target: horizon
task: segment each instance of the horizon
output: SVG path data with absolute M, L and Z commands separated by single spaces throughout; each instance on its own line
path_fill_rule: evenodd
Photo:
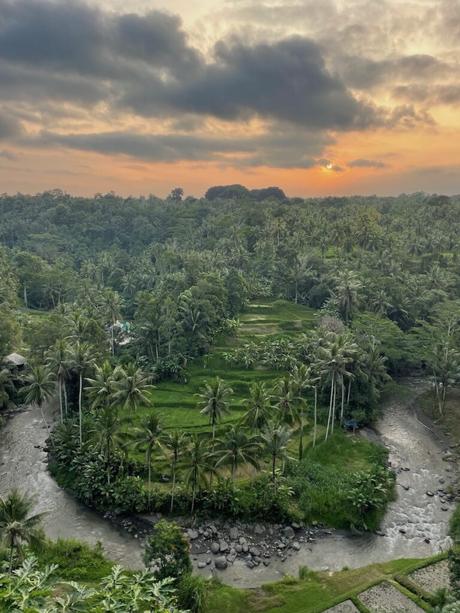
M 454 195 L 460 193 L 460 46 L 460 0 L 413 0 L 403 4 L 398 0 L 198 0 L 192 6 L 183 0 L 132 0 L 128 11 L 121 0 L 0 0 L 0 192 L 37 194 L 57 188 L 82 197 L 113 191 L 125 197 L 151 193 L 165 197 L 174 186 L 182 186 L 186 194 L 203 194 L 209 185 L 243 184 L 251 188 L 276 184 L 293 197 L 309 198 L 384 195 L 421 192 Z

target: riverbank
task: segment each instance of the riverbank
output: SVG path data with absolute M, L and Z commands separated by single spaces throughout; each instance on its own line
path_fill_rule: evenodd
M 258 545 L 263 535 L 253 535 L 253 542 L 237 526 L 238 539 L 230 539 L 231 524 L 223 537 L 229 547 L 228 551 L 211 552 L 212 539 L 191 539 L 206 550 L 192 551 L 197 572 L 205 576 L 217 576 L 226 583 L 243 588 L 251 588 L 282 579 L 286 574 L 297 576 L 299 567 L 305 566 L 320 571 L 360 567 L 397 558 L 425 558 L 449 548 L 448 524 L 454 505 L 441 496 L 454 480 L 454 463 L 443 460 L 445 447 L 418 419 L 415 411 L 417 399 L 427 388 L 424 382 L 414 380 L 394 388 L 375 431 L 366 431 L 364 435 L 381 441 L 389 449 L 389 461 L 397 473 L 397 499 L 391 503 L 378 534 L 352 535 L 347 531 L 309 532 L 309 528 L 294 529 L 294 536 L 282 534 L 280 524 L 271 525 L 273 542 L 278 542 L 270 558 L 250 554 L 252 558 L 237 556 L 232 563 L 231 543 L 242 545 L 239 538 L 246 538 L 248 547 Z M 135 525 L 131 524 L 117 526 L 75 501 L 70 494 L 59 488 L 47 471 L 47 458 L 44 450 L 47 433 L 38 409 L 29 408 L 9 419 L 3 430 L 0 451 L 0 496 L 16 486 L 36 498 L 37 510 L 46 512 L 43 524 L 49 538 L 74 538 L 92 544 L 101 542 L 108 557 L 129 568 L 142 568 L 141 537 Z M 218 570 L 214 561 L 225 553 L 227 569 Z M 247 564 L 259 556 L 262 562 L 250 569 Z M 189 526 L 193 530 L 209 529 L 209 525 Z

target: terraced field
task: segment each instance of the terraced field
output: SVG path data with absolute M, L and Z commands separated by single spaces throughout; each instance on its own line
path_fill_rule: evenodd
M 260 369 L 243 369 L 230 366 L 221 355 L 232 348 L 269 337 L 293 337 L 309 330 L 313 326 L 315 310 L 283 300 L 276 301 L 261 300 L 249 305 L 245 313 L 240 318 L 240 325 L 234 336 L 227 336 L 216 339 L 216 343 L 209 355 L 194 361 L 188 368 L 187 383 L 161 382 L 152 393 L 152 404 L 161 418 L 165 429 L 178 428 L 189 431 L 203 431 L 209 429 L 206 417 L 202 416 L 197 408 L 197 394 L 206 382 L 218 377 L 222 378 L 234 390 L 230 410 L 223 420 L 223 424 L 239 420 L 244 410 L 244 403 L 249 393 L 249 386 L 256 381 L 266 381 L 269 385 L 283 374 L 279 372 Z M 140 422 L 151 410 L 151 406 L 139 410 L 134 418 Z

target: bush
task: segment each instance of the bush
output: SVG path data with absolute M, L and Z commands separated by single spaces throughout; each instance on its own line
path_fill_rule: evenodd
M 189 574 L 187 574 L 180 578 L 177 588 L 178 601 L 181 608 L 188 611 L 191 613 L 202 613 L 206 610 L 207 606 L 210 585 L 208 580 L 200 576 Z
M 189 554 L 189 544 L 183 533 L 181 528 L 176 524 L 161 520 L 155 526 L 153 532 L 149 537 L 146 543 L 144 558 L 146 566 L 152 567 L 156 578 L 163 579 L 168 577 L 179 578 L 192 572 L 192 566 Z
M 101 579 L 110 573 L 113 565 L 110 561 L 105 558 L 100 543 L 95 547 L 73 540 L 58 539 L 56 542 L 48 541 L 40 545 L 33 548 L 33 553 L 36 555 L 41 567 L 48 565 L 57 565 L 60 578 L 65 580 L 94 581 Z

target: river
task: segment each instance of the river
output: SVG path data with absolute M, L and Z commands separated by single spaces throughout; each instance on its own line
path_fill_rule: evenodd
M 270 565 L 249 570 L 243 561 L 238 559 L 225 571 L 219 573 L 219 577 L 226 583 L 241 587 L 256 587 L 266 582 L 279 579 L 286 574 L 297 575 L 298 568 L 304 565 L 315 570 L 338 570 L 346 566 L 351 568 L 402 557 L 425 557 L 449 548 L 448 523 L 454 505 L 441 502 L 439 496 L 428 497 L 426 492 L 446 488 L 455 476 L 451 463 L 443 461 L 442 454 L 446 447 L 416 415 L 416 398 L 425 388 L 425 383 L 413 380 L 406 385 L 408 392 L 388 403 L 374 431 L 368 431 L 363 434 L 378 439 L 388 447 L 392 466 L 397 470 L 397 499 L 391 503 L 381 527 L 383 535 L 352 536 L 344 532 L 336 532 L 313 543 L 303 544 L 301 550 L 284 562 L 273 560 Z M 101 542 L 108 557 L 130 568 L 142 567 L 142 552 L 138 541 L 74 500 L 69 494 L 59 488 L 47 471 L 46 454 L 42 449 L 48 434 L 38 409 L 29 408 L 10 419 L 0 433 L 0 496 L 15 487 L 34 497 L 37 510 L 46 512 L 43 523 L 46 534 L 51 538 L 73 538 L 92 543 Z

